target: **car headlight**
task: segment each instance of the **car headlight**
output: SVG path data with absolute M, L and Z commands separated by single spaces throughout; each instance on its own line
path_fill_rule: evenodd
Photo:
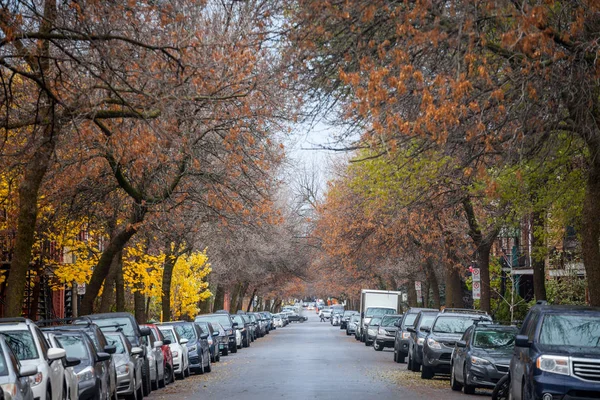
M 18 389 L 16 384 L 12 383 L 4 383 L 6 384 L 1 384 L 0 386 L 3 391 L 10 396 L 9 399 L 16 397 Z
M 191 352 L 195 352 L 197 350 L 197 346 L 196 345 L 192 345 L 194 346 L 189 347 L 189 351 Z
M 78 373 L 77 374 L 76 373 L 78 382 L 88 381 L 94 379 L 94 371 L 92 367 L 86 367 Z
M 207 340 L 209 345 L 212 345 L 213 343 L 213 339 L 210 337 L 209 336 Z
M 177 351 L 172 351 L 172 355 L 173 357 L 177 357 L 179 354 L 179 352 Z
M 116 370 L 118 375 L 128 374 L 129 372 L 129 365 L 127 364 L 123 364 L 125 365 L 121 365 L 117 366 Z
M 471 357 L 471 361 L 472 365 L 476 365 L 480 366 L 492 364 L 487 360 L 483 358 L 472 356 Z
M 435 340 L 431 338 L 428 338 L 427 341 L 428 347 L 432 348 L 433 349 L 441 349 L 441 344 Z
M 36 386 L 43 382 L 43 374 L 42 372 L 38 372 L 38 373 L 28 378 L 31 386 Z
M 385 329 L 381 327 L 378 330 L 378 334 L 383 335 L 387 334 L 386 333 Z
M 570 374 L 569 363 L 568 357 L 560 356 L 556 356 L 542 355 L 537 359 L 536 364 L 537 368 L 543 371 L 559 374 L 568 375 Z
M 376 335 L 376 331 L 373 329 L 368 329 L 368 334 L 374 336 Z
M 417 345 L 421 345 L 422 346 L 424 342 L 424 338 L 418 338 L 417 341 Z
M 403 332 L 402 335 L 402 339 L 409 339 L 410 337 L 410 332 Z

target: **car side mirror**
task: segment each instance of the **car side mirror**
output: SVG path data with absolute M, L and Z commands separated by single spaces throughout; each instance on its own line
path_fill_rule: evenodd
M 81 360 L 77 358 L 69 357 L 67 357 L 66 360 L 66 367 L 74 367 L 80 364 L 81 362 Z
M 38 367 L 35 365 L 27 365 L 25 366 L 21 366 L 19 370 L 19 376 L 24 377 L 32 376 L 37 374 L 38 372 Z
M 412 333 L 416 333 L 416 331 L 413 326 L 409 326 L 405 328 L 406 330 L 407 331 Z
M 163 342 L 164 345 L 168 345 L 172 343 L 170 339 L 164 339 Z
M 112 355 L 106 352 L 98 352 L 97 355 L 96 362 L 102 362 L 110 360 L 111 356 Z
M 158 340 L 160 341 L 155 341 L 154 343 L 154 347 L 157 348 L 162 347 L 163 345 L 163 341 Z
M 431 328 L 429 327 L 428 327 L 424 326 L 426 327 L 422 327 L 419 329 L 423 332 L 431 333 L 429 332 L 431 332 Z
M 395 321 L 393 325 L 396 327 L 400 327 L 400 321 Z
M 149 336 L 151 335 L 151 331 L 149 327 L 140 327 L 140 332 L 142 336 Z
M 186 338 L 184 338 L 180 340 L 180 344 L 185 344 L 189 342 L 190 341 Z
M 456 342 L 456 346 L 462 348 L 466 348 L 466 342 L 462 340 Z
M 209 334 L 208 336 L 208 333 L 202 333 L 200 336 L 200 338 L 204 340 L 208 338 Z
M 515 346 L 520 347 L 531 347 L 531 344 L 527 335 L 517 335 L 515 339 Z
M 116 350 L 116 346 L 112 345 L 108 345 L 104 346 L 104 352 L 108 353 L 109 354 L 115 354 L 117 349 Z
M 50 348 L 47 353 L 47 358 L 51 361 L 53 361 L 61 358 L 66 357 L 66 350 L 65 350 L 61 348 Z
M 213 332 L 212 336 L 215 337 L 220 335 L 221 334 L 217 331 L 216 331 L 214 332 Z M 253 325 L 255 325 L 254 322 Z
M 132 347 L 131 352 L 132 355 L 139 355 L 143 354 L 143 349 L 139 347 Z

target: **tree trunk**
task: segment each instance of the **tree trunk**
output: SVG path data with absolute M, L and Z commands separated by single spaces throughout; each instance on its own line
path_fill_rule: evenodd
M 134 291 L 134 312 L 135 318 L 138 324 L 143 324 L 147 322 L 145 314 L 145 297 L 140 291 Z
M 213 312 L 224 308 L 224 299 L 225 291 L 223 286 L 219 284 L 217 284 L 217 288 L 216 288 L 213 306 Z
M 422 306 L 424 307 L 428 307 L 429 303 L 429 289 L 430 284 L 428 280 L 426 280 L 422 282 Z
M 243 310 L 243 301 L 247 291 L 249 284 L 246 282 L 240 285 L 240 292 L 238 295 L 238 299 L 235 312 L 239 310 Z
M 247 310 L 245 311 L 250 312 L 252 308 L 252 304 L 257 291 L 257 287 L 256 289 L 255 287 L 252 293 L 252 294 L 248 303 Z
M 587 186 L 585 195 L 582 214 L 582 254 L 586 273 L 588 289 L 590 300 L 590 306 L 600 307 L 600 209 L 600 145 L 595 146 L 588 144 L 590 148 L 590 153 L 593 161 L 588 173 Z
M 161 299 L 162 313 L 162 317 L 163 321 L 171 321 L 171 291 L 172 277 L 175 265 L 178 257 L 174 253 L 177 249 L 178 246 L 172 246 L 169 242 L 167 245 L 167 249 L 175 249 L 173 250 L 169 250 L 165 258 L 163 269 L 163 275 Z
M 464 308 L 464 303 L 462 289 L 462 281 L 460 275 L 458 271 L 453 265 L 449 264 L 446 269 L 446 299 L 445 306 L 449 308 Z
M 124 284 L 122 256 L 122 251 L 118 251 L 115 256 L 115 258 L 117 261 L 117 269 L 115 282 L 116 302 L 116 312 L 125 312 L 125 288 Z
M 199 310 L 200 314 L 209 314 L 211 311 L 211 298 L 206 299 L 206 300 L 199 302 Z
M 534 212 L 532 216 L 532 250 L 533 248 L 532 261 L 533 277 L 534 293 L 536 300 L 546 300 L 546 290 L 545 285 L 546 281 L 545 270 L 545 260 L 543 254 L 544 254 L 545 244 L 543 238 L 543 232 L 545 225 L 545 212 Z
M 17 219 L 17 230 L 13 255 L 7 280 L 7 285 L 5 295 L 6 304 L 4 311 L 4 317 L 17 317 L 21 315 L 23 305 L 24 289 L 32 254 L 32 249 L 35 239 L 35 232 L 37 219 L 39 190 L 49 167 L 56 143 L 56 132 L 54 122 L 54 103 L 42 95 L 41 104 L 46 103 L 39 111 L 42 120 L 47 119 L 53 122 L 43 127 L 41 142 L 25 165 L 23 171 L 23 177 L 18 189 L 18 201 L 19 207 Z M 31 71 L 36 71 L 35 76 L 43 82 L 50 69 L 49 40 L 44 40 L 39 48 L 40 58 L 35 57 L 35 65 L 30 65 Z M 49 33 L 56 16 L 56 0 L 46 0 L 44 4 L 44 22 L 40 27 L 40 32 Z
M 433 304 L 434 308 L 439 309 L 441 305 L 439 285 L 437 277 L 435 271 L 433 267 L 433 263 L 431 259 L 428 259 L 426 265 L 426 276 L 429 283 L 429 287 L 431 288 Z
M 408 285 L 407 290 L 407 298 L 409 306 L 410 307 L 416 307 L 417 305 L 417 295 L 415 287 L 415 280 L 413 279 L 409 279 L 407 285 Z
M 110 312 L 115 299 L 115 293 L 114 293 L 116 284 L 117 272 L 119 268 L 120 256 L 118 259 L 116 254 L 113 258 L 109 271 L 104 282 L 103 292 L 101 301 L 100 310 L 101 313 L 106 313 Z
M 242 287 L 242 283 L 236 283 L 233 287 L 229 305 L 229 311 L 231 314 L 235 314 L 239 295 Z
M 117 252 L 121 252 L 129 240 L 137 231 L 137 224 L 142 221 L 146 212 L 145 208 L 134 205 L 134 214 L 130 223 L 112 238 L 102 254 L 94 270 L 81 304 L 81 315 L 85 315 L 93 313 L 93 306 L 107 274 L 108 274 L 112 260 Z

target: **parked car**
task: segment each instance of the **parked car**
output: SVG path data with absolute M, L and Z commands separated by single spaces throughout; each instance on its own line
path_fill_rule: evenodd
M 422 379 L 432 379 L 436 373 L 450 373 L 450 369 L 451 355 L 454 349 L 456 343 L 462 336 L 467 329 L 477 321 L 492 321 L 488 314 L 476 313 L 469 309 L 470 312 L 441 312 L 434 321 L 430 329 L 422 329 L 429 332 L 423 344 L 423 360 L 421 374 Z
M 515 326 L 508 326 L 476 323 L 466 330 L 461 340 L 457 342 L 451 360 L 451 389 L 457 391 L 463 389 L 465 394 L 474 394 L 476 388 L 494 388 L 497 382 L 507 373 L 514 348 L 515 337 L 518 331 Z
M 175 377 L 182 380 L 185 377 L 190 375 L 188 353 L 188 349 L 185 345 L 189 339 L 181 338 L 172 325 L 159 325 L 158 327 L 165 339 L 169 340 L 169 345 L 171 350 L 173 361 L 173 372 Z
M 237 328 L 236 328 L 240 333 L 242 337 L 242 347 L 249 347 L 250 345 L 250 333 L 249 328 L 250 324 L 240 315 L 233 315 L 232 317 L 234 322 L 237 323 Z
M 162 332 L 158 328 L 155 324 L 146 324 L 144 326 L 150 329 L 156 339 L 163 343 L 160 347 L 162 351 L 163 357 L 164 380 L 165 385 L 172 383 L 174 379 L 173 358 L 170 346 L 170 340 L 165 338 Z
M 64 370 L 65 371 L 64 378 L 65 388 L 64 386 L 65 398 L 69 400 L 78 400 L 78 378 L 74 367 L 80 364 L 80 360 L 73 357 L 67 352 L 66 357 L 62 359 Z M 49 344 L 53 348 L 64 348 L 56 339 L 53 333 L 43 332 L 44 336 Z
M 332 312 L 333 311 L 331 307 L 325 307 L 321 309 L 319 313 L 319 317 L 325 319 L 325 320 L 329 320 L 331 318 Z
M 225 329 L 228 341 L 228 348 L 224 350 L 223 355 L 227 356 L 229 352 L 236 353 L 237 351 L 236 339 L 236 335 L 235 330 L 233 326 L 233 321 L 228 313 L 220 313 L 218 314 L 208 314 L 200 315 L 195 318 L 195 322 L 202 321 L 214 323 L 218 323 Z
M 0 391 L 5 394 L 1 397 L 11 400 L 34 400 L 34 395 L 28 378 L 38 374 L 37 366 L 31 365 L 23 366 L 20 362 L 1 334 L 0 336 Z
M 274 327 L 283 327 L 283 319 L 282 319 L 280 314 L 273 314 L 273 323 Z
M 60 331 L 75 332 L 83 332 L 91 341 L 94 347 L 98 359 L 102 360 L 97 362 L 99 367 L 104 371 L 108 384 L 109 398 L 116 399 L 117 395 L 116 370 L 114 360 L 110 355 L 115 353 L 116 347 L 108 344 L 104 334 L 101 330 L 92 320 L 85 318 L 78 319 L 69 318 L 65 319 L 43 320 L 35 323 L 41 325 L 52 324 L 49 326 L 41 326 L 42 332 L 56 332 Z M 110 354 L 106 358 L 103 353 Z
M 538 304 L 531 308 L 515 340 L 515 346 L 509 369 L 510 381 L 510 397 L 515 400 L 534 399 L 600 399 L 600 308 Z
M 113 355 L 117 373 L 117 395 L 137 400 L 141 400 L 143 396 L 142 368 L 144 363 L 142 356 L 145 351 L 140 347 L 133 347 L 129 341 L 122 332 L 110 332 L 106 331 L 105 335 L 108 342 L 116 347 L 116 351 Z
M 340 322 L 340 329 L 342 330 L 347 329 L 347 325 L 352 315 L 359 315 L 358 311 L 348 310 L 347 310 L 343 312 Z
M 94 314 L 86 316 L 99 326 L 101 330 L 113 331 L 117 330 L 121 331 L 134 347 L 140 347 L 144 351 L 142 355 L 143 361 L 142 371 L 143 391 L 144 396 L 148 396 L 151 391 L 150 369 L 148 356 L 142 343 L 142 337 L 150 334 L 149 328 L 140 327 L 132 314 L 125 312 L 110 312 L 112 313 Z
M 360 316 L 358 313 L 352 315 L 346 325 L 346 335 L 348 335 L 355 334 L 357 330 L 358 325 L 360 322 Z
M 428 331 L 439 313 L 437 310 L 429 311 L 424 309 L 419 312 L 416 318 L 413 322 L 413 325 L 406 328 L 410 335 L 409 339 L 408 360 L 407 369 L 414 372 L 420 372 L 423 356 L 423 345 L 428 333 Z
M 259 331 L 258 325 L 258 321 L 256 317 L 257 316 L 252 313 L 246 313 L 244 318 L 247 318 L 250 324 L 251 342 L 254 342 L 258 337 L 258 329 Z
M 53 339 L 60 347 L 65 349 L 68 358 L 75 358 L 79 360 L 79 364 L 73 367 L 77 380 L 78 400 L 93 400 L 110 398 L 116 400 L 116 393 L 113 393 L 111 386 L 113 379 L 116 381 L 116 377 L 111 377 L 111 370 L 107 367 L 107 363 L 112 357 L 109 353 L 103 352 L 97 352 L 96 348 L 91 338 L 83 330 L 67 329 L 63 330 L 52 330 L 44 331 L 44 334 Z
M 208 342 L 211 362 L 220 362 L 220 334 L 219 330 L 215 329 L 210 322 L 196 322 L 204 333 L 208 333 L 207 342 Z
M 340 326 L 341 324 L 341 320 L 343 312 L 343 311 L 338 310 L 334 309 L 332 312 L 332 314 L 330 320 L 331 325 L 336 326 Z
M 31 320 L 24 318 L 1 318 L 0 323 L 0 333 L 4 335 L 6 341 L 16 356 L 22 366 L 36 366 L 38 371 L 29 378 L 34 397 L 41 400 L 62 399 L 65 385 L 64 380 L 64 368 L 62 362 L 54 362 L 66 357 L 66 350 L 59 348 L 51 348 L 41 331 Z
M 208 337 L 208 333 L 203 332 L 199 325 L 192 322 L 169 322 L 164 325 L 172 325 L 182 339 L 187 339 L 185 345 L 188 350 L 188 355 L 189 369 L 197 374 L 202 374 L 205 372 L 212 372 L 211 359 L 209 347 L 207 339 Z
M 166 386 L 164 356 L 162 348 L 163 344 L 162 340 L 157 337 L 155 331 L 150 330 L 150 335 L 143 337 L 143 343 L 146 348 L 146 354 L 148 355 L 150 370 L 151 385 L 153 390 Z
M 404 313 L 399 325 L 399 329 L 397 330 L 394 342 L 394 360 L 399 363 L 404 363 L 409 353 L 409 345 L 411 333 L 408 331 L 408 327 L 414 326 L 415 320 L 420 311 L 430 311 L 438 314 L 439 310 L 426 308 L 421 308 L 411 307 Z
M 373 343 L 373 346 L 376 351 L 381 351 L 386 347 L 390 348 L 394 348 L 394 340 L 396 332 L 398 328 L 396 323 L 402 318 L 402 314 L 392 315 L 383 315 L 381 322 L 377 331 L 376 337 Z
M 365 343 L 365 346 L 371 346 L 373 343 L 377 335 L 377 331 L 381 322 L 383 315 L 379 316 L 379 315 L 371 318 L 366 328 L 366 330 L 365 335 L 366 335 L 364 343 Z

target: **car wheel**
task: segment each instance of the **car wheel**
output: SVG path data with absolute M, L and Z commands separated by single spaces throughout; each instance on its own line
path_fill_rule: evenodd
M 184 371 L 184 377 L 190 377 L 191 373 L 190 366 L 189 367 L 189 362 L 188 360 L 188 365 L 186 369 Z
M 397 353 L 396 348 L 394 348 L 393 357 L 394 362 L 398 362 L 398 357 Z
M 465 394 L 469 394 L 470 395 L 475 394 L 475 386 L 469 385 L 468 382 L 468 378 L 466 366 L 465 366 L 463 370 L 463 390 Z
M 346 335 L 349 336 L 350 334 L 350 333 L 347 329 L 346 331 Z
M 165 366 L 163 371 L 163 375 L 161 379 L 159 380 L 158 381 L 158 386 L 159 388 L 163 388 L 165 387 L 167 383 L 166 379 L 167 371 L 167 366 Z
M 383 347 L 375 341 L 373 345 L 373 346 L 376 352 L 377 351 L 382 351 L 383 349 Z
M 173 382 L 174 379 L 172 366 L 170 364 L 166 364 L 165 369 L 165 384 L 167 385 Z
M 215 361 L 218 362 L 220 362 L 220 354 L 217 350 L 217 353 L 215 357 Z
M 150 374 L 149 361 L 146 359 L 144 359 L 142 373 L 142 390 L 143 396 L 147 396 L 150 394 L 151 390 Z
M 413 363 L 410 350 L 409 351 L 408 357 L 407 368 L 408 370 L 413 371 Z
M 405 360 L 406 356 L 402 354 L 398 354 L 398 358 L 397 356 L 398 361 L 396 362 L 401 363 L 405 363 Z
M 456 380 L 455 373 L 454 364 L 451 369 L 451 378 L 450 376 L 451 389 L 454 391 L 460 391 L 462 388 L 462 384 L 461 384 Z
M 63 400 L 67 400 L 68 397 L 70 397 L 66 387 L 66 382 L 63 382 L 63 386 L 62 397 Z
M 492 400 L 509 400 L 510 380 L 510 376 L 511 375 L 507 374 L 501 378 L 497 383 L 492 393 Z
M 227 345 L 223 350 L 223 354 L 224 356 L 228 356 L 229 352 L 229 348 Z
M 434 376 L 435 375 L 432 368 L 424 365 L 422 367 L 421 374 L 421 378 L 424 379 L 432 379 Z
M 522 383 L 521 390 L 521 400 L 532 400 L 532 398 L 530 394 L 531 392 L 529 389 L 528 381 L 524 378 Z
M 231 350 L 232 353 L 237 353 L 238 348 L 236 344 Z

